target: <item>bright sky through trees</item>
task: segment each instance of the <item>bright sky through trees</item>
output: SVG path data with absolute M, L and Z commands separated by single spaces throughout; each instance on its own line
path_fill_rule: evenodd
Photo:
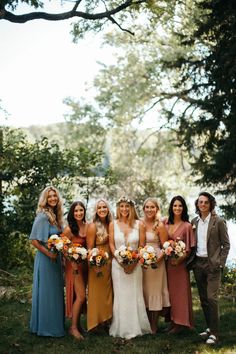
M 57 22 L 49 22 L 41 20 L 38 20 L 23 24 L 15 24 L 4 21 L 0 21 L 0 93 L 1 107 L 5 109 L 9 114 L 7 121 L 4 113 L 0 111 L 0 116 L 1 124 L 5 124 L 15 126 L 27 126 L 33 124 L 47 124 L 65 120 L 62 115 L 66 113 L 66 107 L 63 103 L 63 99 L 68 96 L 78 98 L 85 95 L 86 87 L 86 82 L 91 82 L 98 69 L 97 60 L 106 61 L 108 54 L 107 50 L 100 48 L 101 39 L 99 35 L 89 35 L 83 40 L 76 44 L 72 43 L 72 36 L 70 33 L 72 20 Z

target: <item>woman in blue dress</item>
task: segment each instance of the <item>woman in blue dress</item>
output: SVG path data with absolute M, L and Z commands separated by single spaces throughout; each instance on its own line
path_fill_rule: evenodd
M 30 331 L 35 334 L 42 336 L 60 337 L 64 335 L 64 308 L 63 277 L 61 261 L 60 255 L 55 254 L 48 250 L 47 245 L 48 238 L 53 234 L 58 234 L 62 232 L 63 215 L 62 204 L 62 200 L 56 188 L 50 186 L 44 189 L 39 199 L 38 206 L 30 237 L 33 246 L 38 250 L 35 257 L 32 296 L 32 308 L 30 324 Z

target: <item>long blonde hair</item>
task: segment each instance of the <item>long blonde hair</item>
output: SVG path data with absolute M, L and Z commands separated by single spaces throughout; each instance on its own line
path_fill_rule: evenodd
M 44 212 L 47 216 L 51 225 L 56 225 L 60 228 L 62 227 L 63 223 L 63 201 L 58 190 L 54 187 L 52 186 L 48 186 L 42 191 L 40 196 L 39 199 L 37 208 L 36 213 L 37 214 L 41 212 Z M 50 208 L 47 202 L 48 202 L 48 195 L 50 191 L 52 191 L 56 193 L 58 199 L 58 203 L 54 209 Z
M 94 207 L 94 212 L 93 219 L 92 219 L 96 227 L 97 233 L 97 234 L 104 235 L 104 237 L 107 233 L 106 225 L 108 226 L 110 222 L 111 222 L 113 218 L 112 216 L 111 209 L 108 202 L 103 198 L 101 198 L 97 200 Z M 97 213 L 97 209 L 98 205 L 100 202 L 104 202 L 106 205 L 108 209 L 108 213 L 105 219 L 105 226 L 102 222 L 100 218 Z
M 136 210 L 135 207 L 134 201 L 125 197 L 123 197 L 119 199 L 117 203 L 116 214 L 116 219 L 120 220 L 121 219 L 120 206 L 121 203 L 125 203 L 129 205 L 130 209 L 128 219 L 128 223 L 130 227 L 133 227 L 136 220 L 139 220 L 139 218 Z
M 147 203 L 148 202 L 152 202 L 155 206 L 157 209 L 156 216 L 155 214 L 154 221 L 154 228 L 159 225 L 159 224 L 161 220 L 161 212 L 159 203 L 157 198 L 151 197 L 149 197 L 144 201 L 143 206 L 143 211 L 145 210 L 145 206 Z M 144 214 L 144 221 L 145 219 L 145 212 Z

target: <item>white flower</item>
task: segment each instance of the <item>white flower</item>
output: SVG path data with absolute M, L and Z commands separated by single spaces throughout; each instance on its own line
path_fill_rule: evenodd
M 97 256 L 99 252 L 100 251 L 96 248 L 93 248 L 91 252 L 92 257 L 93 256 Z
M 75 255 L 74 253 L 72 257 L 76 260 L 79 258 L 79 255 L 75 253 Z
M 63 244 L 64 246 L 63 241 L 58 241 L 60 242 L 57 242 L 55 246 L 58 251 L 62 250 L 63 248 Z
M 116 258 L 117 257 L 119 256 L 119 250 L 115 250 L 114 254 Z
M 150 253 L 155 253 L 155 249 L 151 246 L 147 246 L 146 249 L 147 252 Z
M 184 249 L 186 248 L 186 246 L 184 242 L 180 240 L 178 243 L 181 248 Z
M 59 239 L 59 236 L 56 234 L 54 234 L 50 236 L 51 241 L 52 240 L 56 240 Z
M 149 253 L 145 252 L 144 251 L 143 257 L 144 259 L 148 259 L 149 257 Z
M 121 245 L 119 248 L 119 251 L 126 251 L 126 246 L 125 245 Z
M 164 242 L 163 247 L 165 249 L 169 247 L 170 246 L 170 242 L 169 241 L 165 241 L 167 242 Z

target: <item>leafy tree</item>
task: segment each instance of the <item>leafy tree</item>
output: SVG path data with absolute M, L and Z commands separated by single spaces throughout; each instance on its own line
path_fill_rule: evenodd
M 176 115 L 179 129 L 180 143 L 187 149 L 192 160 L 192 167 L 197 176 L 196 182 L 204 186 L 210 186 L 216 189 L 217 193 L 223 195 L 224 201 L 222 208 L 227 217 L 236 218 L 235 208 L 236 204 L 236 148 L 235 144 L 236 128 L 236 107 L 235 100 L 236 88 L 235 84 L 236 78 L 235 42 L 236 36 L 236 3 L 232 0 L 206 0 L 196 2 L 196 10 L 193 17 L 194 24 L 193 29 L 190 33 L 186 33 L 183 26 L 181 36 L 177 36 L 181 46 L 186 49 L 193 48 L 191 51 L 187 51 L 176 60 L 170 63 L 165 63 L 166 67 L 175 70 L 179 70 L 179 75 L 176 84 L 177 97 L 185 96 L 186 108 Z M 171 119 L 171 112 L 167 110 L 167 117 Z
M 97 31 L 101 30 L 107 22 L 116 25 L 120 29 L 133 35 L 133 31 L 127 28 L 123 28 L 120 22 L 123 23 L 126 18 L 132 19 L 131 15 L 149 8 L 153 5 L 151 0 L 136 0 L 110 1 L 94 0 L 96 1 L 82 0 L 74 1 L 74 4 L 69 4 L 69 10 L 65 10 L 65 6 L 67 9 L 68 2 L 64 0 L 59 3 L 64 12 L 54 13 L 50 13 L 43 11 L 37 11 L 45 8 L 46 6 L 46 1 L 34 0 L 2 0 L 0 4 L 0 19 L 4 19 L 11 22 L 18 23 L 23 23 L 37 19 L 42 19 L 50 21 L 58 21 L 73 18 L 80 18 L 80 21 L 74 25 L 74 34 L 80 38 L 84 32 L 92 30 Z M 15 13 L 20 4 L 26 4 L 35 11 L 22 14 L 17 14 Z
M 75 179 L 77 176 L 86 177 L 95 176 L 94 169 L 100 162 L 101 157 L 99 153 L 92 153 L 83 147 L 75 151 L 67 149 L 61 150 L 58 144 L 48 141 L 47 137 L 32 143 L 28 142 L 25 135 L 21 130 L 4 128 L 2 151 L 0 163 L 0 169 L 1 173 L 0 178 L 2 182 L 2 192 L 1 229 L 1 252 L 4 256 L 1 259 L 1 266 L 5 266 L 13 262 L 9 254 L 13 248 L 19 250 L 20 245 L 25 242 L 31 229 L 40 192 L 47 185 L 52 184 L 58 187 L 66 201 L 70 203 L 74 197 Z M 18 255 L 19 259 L 23 259 L 27 258 L 27 250 L 21 257 L 19 251 Z
M 163 18 L 160 26 L 150 32 L 147 41 L 145 29 L 141 27 L 134 39 L 121 33 L 116 34 L 108 33 L 106 37 L 106 42 L 113 47 L 117 47 L 115 64 L 108 66 L 104 65 L 95 81 L 98 92 L 96 99 L 102 110 L 106 101 L 106 115 L 116 126 L 123 126 L 151 119 L 155 120 L 157 128 L 156 135 L 161 127 L 171 129 L 176 136 L 173 141 L 178 141 L 179 151 L 183 154 L 189 154 L 193 180 L 204 188 L 210 188 L 216 193 L 223 195 L 224 201 L 221 206 L 226 216 L 235 218 L 236 195 L 235 170 L 235 126 L 235 74 L 236 70 L 235 51 L 235 16 L 235 2 L 231 0 L 225 1 L 202 0 L 195 2 L 187 1 L 175 3 L 171 10 L 174 15 L 171 19 L 169 11 Z

